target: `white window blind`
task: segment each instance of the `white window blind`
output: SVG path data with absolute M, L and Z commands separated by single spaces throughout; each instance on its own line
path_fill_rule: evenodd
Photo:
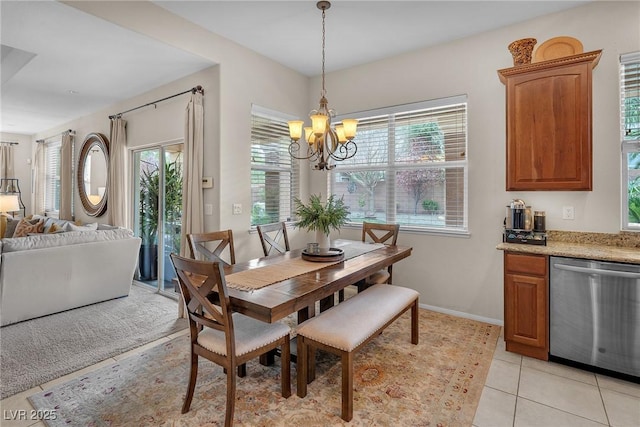
M 621 72 L 620 78 L 621 100 L 621 114 L 622 174 L 622 182 L 625 184 L 622 189 L 622 229 L 640 231 L 640 52 L 620 56 Z
M 293 160 L 289 154 L 288 149 L 290 141 L 287 121 L 292 119 L 283 114 L 254 106 L 252 110 L 251 145 L 251 187 L 252 199 L 251 226 L 282 221 L 291 221 L 293 199 L 298 195 L 298 162 Z
M 466 97 L 460 96 L 354 114 L 359 120 L 356 142 L 359 148 L 356 156 L 340 163 L 331 173 L 330 189 L 332 193 L 343 196 L 351 212 L 349 220 L 353 223 L 360 223 L 364 221 L 398 223 L 405 229 L 426 230 L 441 232 L 468 233 L 467 208 L 467 110 Z
M 56 216 L 60 207 L 60 164 L 61 142 L 62 141 L 58 140 L 45 143 L 45 156 L 44 205 L 46 214 L 52 216 Z

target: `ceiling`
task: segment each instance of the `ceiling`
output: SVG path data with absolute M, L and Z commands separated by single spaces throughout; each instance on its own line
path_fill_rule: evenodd
M 46 1 L 0 1 L 2 57 L 2 86 L 0 90 L 0 132 L 34 134 L 100 110 L 213 65 L 211 61 L 160 42 L 137 32 L 121 27 L 65 4 L 50 0 Z M 581 5 L 588 1 L 336 1 L 326 13 L 326 71 L 332 71 L 366 63 L 432 45 L 443 43 Z M 309 76 L 321 74 L 321 14 L 314 1 L 298 0 L 294 1 L 157 1 L 153 3 L 191 22 Z M 113 7 L 117 9 L 119 1 L 113 1 Z

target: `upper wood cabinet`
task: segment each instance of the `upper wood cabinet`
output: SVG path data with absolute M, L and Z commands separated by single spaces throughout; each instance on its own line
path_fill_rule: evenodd
M 602 50 L 499 70 L 499 78 L 506 86 L 506 190 L 592 190 L 592 71 L 598 63 Z

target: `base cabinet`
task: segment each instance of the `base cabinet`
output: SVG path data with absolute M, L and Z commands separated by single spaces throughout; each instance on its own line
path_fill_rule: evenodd
M 506 350 L 548 361 L 549 344 L 548 327 L 548 257 L 543 255 L 536 255 L 505 252 L 504 257 L 504 310 L 505 322 L 504 337 L 506 344 Z

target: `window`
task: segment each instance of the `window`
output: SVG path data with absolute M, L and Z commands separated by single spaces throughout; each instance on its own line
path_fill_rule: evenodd
M 340 163 L 330 174 L 330 189 L 333 194 L 342 195 L 351 212 L 349 219 L 350 223 L 375 222 L 399 223 L 406 229 L 464 234 L 468 232 L 467 209 L 467 112 L 466 95 L 354 114 L 359 120 L 356 140 L 359 149 L 354 157 Z
M 621 65 L 621 119 L 622 163 L 623 184 L 622 193 L 623 205 L 621 209 L 623 229 L 640 231 L 640 52 L 622 55 L 620 59 Z
M 60 164 L 61 140 L 49 142 L 45 144 L 45 158 L 44 205 L 45 213 L 49 216 L 56 216 L 60 208 Z
M 289 154 L 288 149 L 290 141 L 287 120 L 294 120 L 280 113 L 253 106 L 252 111 L 251 150 L 251 191 L 252 199 L 251 226 L 282 221 L 291 221 L 293 199 L 298 195 L 298 163 L 293 160 Z

